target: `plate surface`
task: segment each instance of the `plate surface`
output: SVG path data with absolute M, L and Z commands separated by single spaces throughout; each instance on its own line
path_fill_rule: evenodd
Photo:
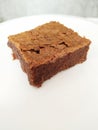
M 51 15 L 44 15 L 38 16 L 25 17 L 5 22 L 0 24 L 0 65 L 0 130 L 98 130 L 98 26 L 85 20 L 81 18 L 73 17 L 69 16 Z M 86 62 L 75 66 L 67 70 L 61 72 L 49 80 L 44 83 L 41 88 L 37 88 L 30 86 L 26 75 L 21 69 L 20 64 L 18 60 L 13 61 L 11 54 L 11 49 L 7 47 L 7 37 L 12 34 L 14 34 L 31 29 L 46 22 L 53 21 L 55 20 L 58 21 L 71 28 L 78 32 L 81 36 L 85 36 L 90 39 L 92 43 L 89 50 Z

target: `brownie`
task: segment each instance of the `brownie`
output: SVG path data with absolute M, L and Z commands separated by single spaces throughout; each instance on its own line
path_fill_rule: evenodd
M 58 22 L 52 21 L 50 22 L 37 27 L 34 29 L 27 31 L 14 35 L 9 36 L 8 39 L 8 45 L 11 49 L 12 47 L 13 55 L 14 59 L 19 59 L 22 67 L 23 71 L 27 73 L 30 84 L 35 86 L 40 87 L 44 81 L 50 78 L 57 73 L 70 67 L 82 62 L 86 60 L 87 54 L 88 49 L 91 42 L 90 40 L 84 37 L 79 36 L 77 32 L 75 32 L 71 29 Z

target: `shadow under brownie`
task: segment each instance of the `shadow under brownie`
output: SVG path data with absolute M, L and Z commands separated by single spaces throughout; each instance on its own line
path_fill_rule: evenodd
M 88 48 L 89 50 L 90 40 L 84 37 L 79 36 L 78 33 L 77 33 L 61 24 L 58 22 L 53 21 L 48 23 L 47 23 L 37 27 L 34 29 L 24 32 L 14 35 L 8 37 L 8 46 L 12 48 L 13 54 L 14 59 L 19 59 L 22 67 L 23 71 L 27 73 L 30 84 L 35 86 L 40 87 L 44 81 L 50 78 L 57 73 L 63 70 L 75 65 L 76 64 L 81 63 L 86 60 L 87 54 Z

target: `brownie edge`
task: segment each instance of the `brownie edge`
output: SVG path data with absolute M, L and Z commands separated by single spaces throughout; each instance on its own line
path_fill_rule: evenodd
M 34 29 L 29 31 L 11 36 L 9 36 L 8 46 L 12 49 L 13 53 L 13 58 L 15 59 L 19 59 L 21 66 L 23 71 L 27 73 L 28 79 L 30 84 L 37 87 L 40 87 L 45 80 L 49 79 L 54 75 L 61 71 L 69 68 L 77 64 L 81 63 L 85 61 L 87 57 L 87 53 L 91 42 L 90 40 L 82 37 L 72 30 L 57 22 L 52 22 L 45 24 Z M 40 45 L 42 40 L 44 44 L 44 40 L 42 39 L 45 39 L 45 44 Z M 30 42 L 30 38 L 34 39 Z M 23 40 L 25 40 L 25 41 L 23 45 Z M 47 42 L 48 44 L 46 44 L 46 40 Z M 50 42 L 51 44 L 50 46 L 49 44 Z M 53 39 L 52 37 L 53 34 Z M 29 45 L 28 43 L 29 40 Z M 40 31 L 41 29 L 41 33 Z M 62 35 L 63 33 L 63 37 Z M 46 34 L 46 38 L 45 36 Z M 53 44 L 52 42 L 53 40 Z
M 40 87 L 42 83 L 46 80 L 51 78 L 52 76 L 61 71 L 69 68 L 75 65 L 76 64 L 81 63 L 86 60 L 86 55 L 88 50 L 88 46 L 85 47 L 80 49 L 72 53 L 69 53 L 69 54 L 62 57 L 63 58 L 58 58 L 54 63 L 50 63 L 39 66 L 35 68 L 32 69 L 34 70 L 30 70 L 34 72 L 34 78 L 32 82 L 32 78 L 30 79 L 29 80 L 31 85 L 34 85 Z M 32 73 L 31 71 L 31 75 L 32 77 Z

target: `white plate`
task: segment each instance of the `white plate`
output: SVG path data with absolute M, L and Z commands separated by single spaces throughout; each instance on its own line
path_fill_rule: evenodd
M 53 15 L 44 15 L 42 16 L 34 16 L 21 18 L 5 22 L 0 25 L 0 84 L 0 130 L 98 130 L 98 71 L 98 26 L 92 23 L 86 21 L 81 18 L 65 16 Z M 19 33 L 20 32 L 31 29 L 35 27 L 51 20 L 55 20 L 60 22 L 73 29 L 79 33 L 80 35 L 85 36 L 90 39 L 92 43 L 89 50 L 87 60 L 83 63 L 75 66 L 67 70 L 61 72 L 49 80 L 44 83 L 41 88 L 37 88 L 30 86 L 26 75 L 21 69 L 20 65 L 18 60 L 13 61 L 11 54 L 11 49 L 7 47 L 7 37 L 11 34 Z

